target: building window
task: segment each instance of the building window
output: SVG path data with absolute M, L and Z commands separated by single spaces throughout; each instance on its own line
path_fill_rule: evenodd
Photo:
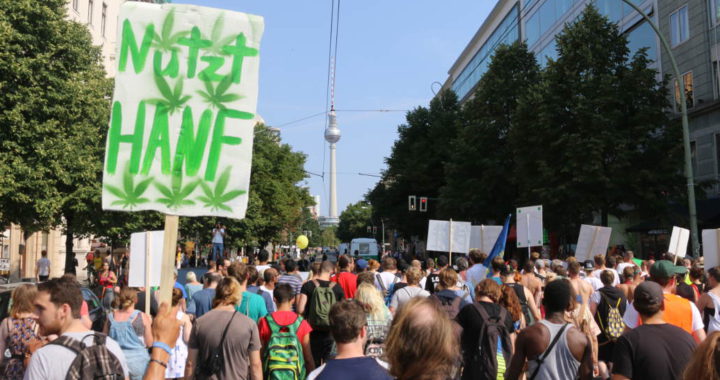
M 94 7 L 93 0 L 89 0 L 88 7 L 88 12 L 87 19 L 88 19 L 87 23 L 90 25 L 94 24 L 93 23 L 93 9 Z
M 694 105 L 693 79 L 692 71 L 687 73 L 683 74 L 683 79 L 685 92 L 685 96 L 686 104 L 687 108 L 692 108 Z M 678 112 L 680 111 L 680 95 L 679 84 L 677 80 L 675 82 L 675 105 Z
M 630 56 L 632 56 L 638 52 L 641 48 L 646 48 L 647 58 L 653 62 L 657 62 L 657 48 L 656 35 L 648 22 L 643 21 L 627 33 L 628 43 L 628 47 L 630 50 Z
M 104 2 L 102 6 L 101 23 L 101 34 L 104 38 L 105 36 L 106 28 L 106 24 L 107 18 L 106 16 L 107 12 L 107 6 Z
M 686 41 L 689 37 L 688 12 L 688 7 L 685 5 L 670 15 L 671 42 L 672 46 L 676 46 Z
M 73 0 L 72 3 L 73 10 L 78 11 L 79 5 L 79 0 Z

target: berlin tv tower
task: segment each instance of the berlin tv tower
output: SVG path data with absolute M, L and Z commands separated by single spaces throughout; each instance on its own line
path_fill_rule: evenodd
M 329 191 L 329 207 L 328 224 L 336 224 L 339 222 L 337 208 L 337 198 L 336 175 L 336 144 L 340 139 L 341 133 L 337 125 L 336 116 L 334 108 L 331 109 L 328 115 L 329 121 L 328 126 L 325 130 L 324 135 L 325 140 L 330 144 L 330 165 L 329 174 L 330 178 Z

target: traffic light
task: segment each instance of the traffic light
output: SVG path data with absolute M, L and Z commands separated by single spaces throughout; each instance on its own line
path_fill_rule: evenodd
M 416 211 L 417 209 L 416 200 L 416 196 L 414 195 L 410 195 L 408 198 L 408 202 L 409 211 Z
M 374 226 L 372 228 L 372 232 L 375 236 L 377 233 L 377 228 L 378 227 Z
M 426 197 L 420 197 L 420 202 L 419 211 L 422 212 L 427 212 L 428 200 L 428 198 Z

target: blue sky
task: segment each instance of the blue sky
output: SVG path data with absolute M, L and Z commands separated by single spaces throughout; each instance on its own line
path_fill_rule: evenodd
M 450 67 L 472 37 L 494 5 L 492 1 L 380 0 L 341 0 L 335 103 L 342 137 L 337 146 L 338 178 L 338 207 L 339 213 L 349 204 L 362 199 L 364 194 L 374 186 L 378 178 L 361 176 L 356 173 L 379 174 L 397 136 L 397 126 L 405 122 L 405 112 L 344 112 L 340 110 L 374 110 L 378 109 L 409 110 L 418 106 L 426 106 L 433 95 L 431 88 L 433 81 L 444 82 Z M 306 171 L 321 173 L 328 170 L 328 150 L 323 139 L 325 119 L 319 116 L 285 126 L 280 125 L 325 111 L 331 0 L 293 1 L 250 0 L 240 1 L 197 0 L 174 0 L 173 3 L 188 3 L 256 14 L 265 17 L 265 33 L 262 39 L 258 112 L 270 126 L 280 126 L 282 141 L 307 154 Z M 321 215 L 328 215 L 328 175 L 324 179 L 310 175 L 305 182 L 313 195 L 321 195 Z

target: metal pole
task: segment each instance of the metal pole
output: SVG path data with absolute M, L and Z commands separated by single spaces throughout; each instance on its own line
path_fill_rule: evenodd
M 380 257 L 382 258 L 383 252 L 384 254 L 385 238 L 385 234 L 384 221 L 381 217 L 382 233 L 382 245 Z
M 676 60 L 666 39 L 660 31 L 656 24 L 636 5 L 629 0 L 621 0 L 636 11 L 647 21 L 661 41 L 664 49 L 669 56 L 674 73 L 677 79 L 681 95 L 680 103 L 683 134 L 685 173 L 687 185 L 688 199 L 688 207 L 690 224 L 692 248 L 694 257 L 699 257 L 699 244 L 697 219 L 692 162 L 690 142 L 689 125 L 687 113 L 687 106 L 685 96 L 684 80 L 678 68 Z

